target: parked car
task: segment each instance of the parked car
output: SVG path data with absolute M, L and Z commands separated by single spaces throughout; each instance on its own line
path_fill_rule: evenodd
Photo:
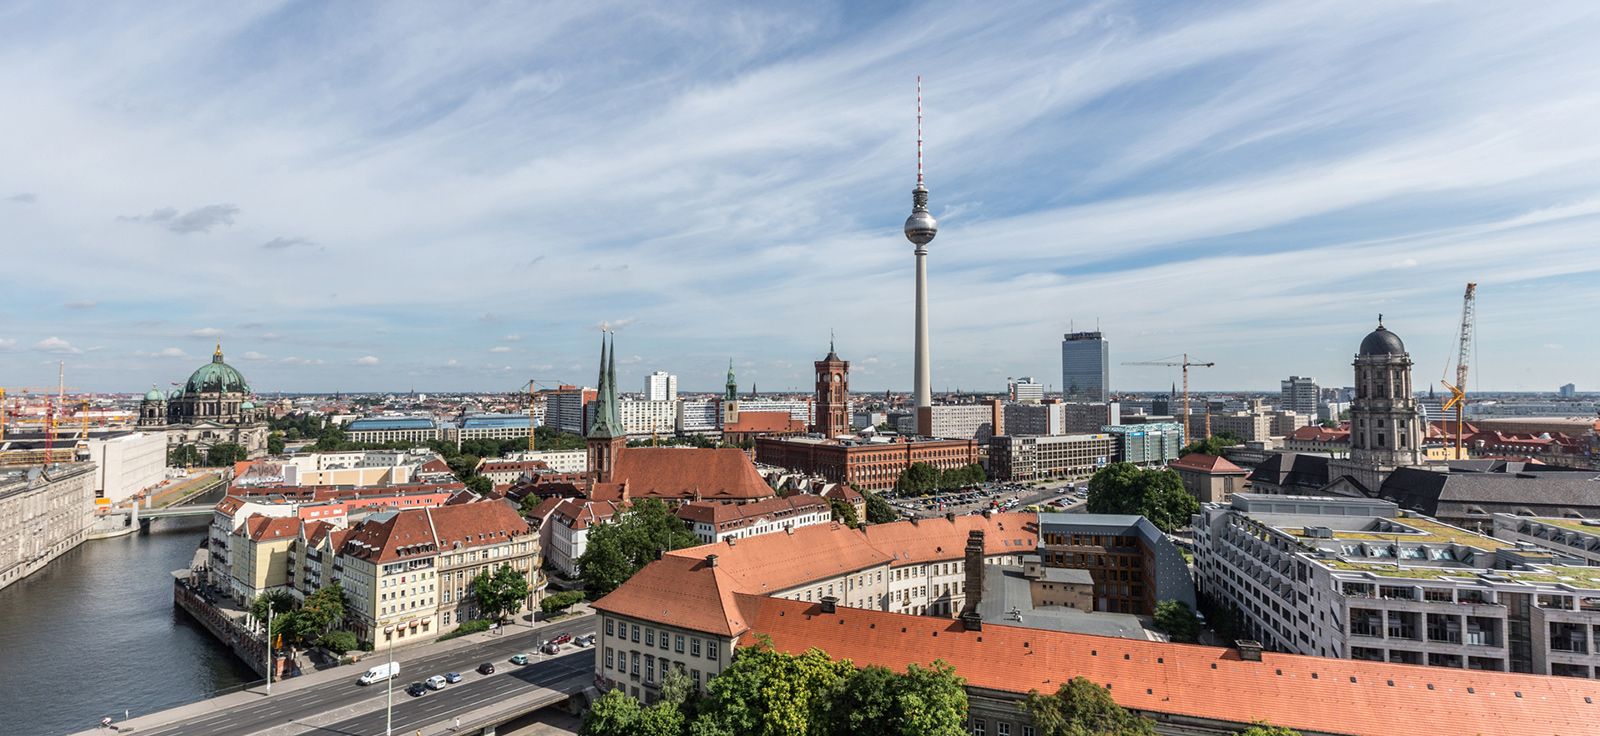
M 529 660 L 528 655 L 520 653 L 511 656 L 509 661 L 513 664 L 518 665 L 526 665 Z
M 593 646 L 595 640 L 594 635 L 586 635 L 577 638 L 574 643 L 580 647 L 588 647 Z
M 459 672 L 450 672 L 445 675 L 444 678 L 446 682 L 452 684 L 461 682 L 463 678 Z
M 559 645 L 560 644 L 566 643 L 571 641 L 573 637 L 570 633 L 564 633 L 551 640 L 551 642 Z
M 487 662 L 480 665 L 477 670 L 480 674 L 487 675 L 494 674 L 495 668 L 493 664 Z
M 542 651 L 547 654 L 559 654 L 559 645 L 554 642 L 550 642 L 545 644 Z
M 427 679 L 424 683 L 427 688 L 433 690 L 440 690 L 444 688 L 446 683 L 445 677 L 437 675 Z
M 408 686 L 406 690 L 407 694 L 415 697 L 424 695 L 426 693 L 426 689 L 423 683 L 415 682 Z

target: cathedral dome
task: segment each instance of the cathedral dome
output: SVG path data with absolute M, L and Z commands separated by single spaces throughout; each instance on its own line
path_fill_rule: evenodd
M 212 362 L 202 366 L 191 375 L 183 388 L 184 392 L 190 394 L 205 392 L 248 393 L 249 389 L 242 375 L 237 370 L 225 363 L 219 346 L 213 357 Z
M 249 401 L 244 401 L 239 405 L 239 409 L 244 410 L 254 409 L 254 404 Z
M 1380 323 L 1376 330 L 1365 337 L 1360 346 L 1360 355 L 1397 355 L 1406 354 L 1402 341 L 1393 333 L 1388 330 Z
M 144 399 L 146 401 L 163 401 L 167 397 L 159 390 L 153 386 L 151 390 L 145 394 Z

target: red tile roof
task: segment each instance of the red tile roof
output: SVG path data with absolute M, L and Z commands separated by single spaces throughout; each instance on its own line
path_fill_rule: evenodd
M 549 518 L 554 522 L 573 529 L 584 529 L 610 520 L 619 510 L 627 508 L 627 502 L 597 501 L 578 499 L 559 499 L 559 503 Z
M 1026 554 L 1037 552 L 1037 515 L 1022 513 L 998 513 L 986 518 L 981 515 L 964 515 L 947 518 L 922 519 L 914 523 L 907 521 L 867 526 L 864 532 L 870 543 L 890 557 L 894 566 L 962 558 L 970 530 L 985 531 L 985 555 Z
M 1243 469 L 1220 456 L 1214 456 L 1197 453 L 1190 453 L 1170 463 L 1169 467 L 1177 469 L 1211 473 L 1247 473 Z
M 890 555 L 873 547 L 862 533 L 835 522 L 797 528 L 790 533 L 765 534 L 669 552 L 668 556 L 703 559 L 709 554 L 719 555 L 719 569 L 736 582 L 739 591 L 762 594 L 780 591 L 890 562 Z
M 1347 427 L 1335 429 L 1312 425 L 1296 429 L 1285 438 L 1287 440 L 1308 441 L 1330 443 L 1348 443 L 1350 431 Z
M 649 497 L 687 499 L 697 497 L 709 500 L 757 500 L 775 495 L 746 454 L 738 448 L 709 449 L 687 448 L 628 448 L 619 453 L 614 476 L 618 481 L 626 481 L 631 499 Z
M 747 629 L 745 616 L 733 599 L 738 586 L 720 565 L 713 568 L 704 558 L 668 556 L 647 565 L 631 577 L 625 584 L 591 605 L 598 610 L 729 637 Z
M 735 525 L 726 528 L 741 527 L 771 519 L 781 519 L 809 513 L 828 512 L 830 508 L 826 500 L 818 496 L 806 494 L 794 494 L 789 496 L 742 504 L 708 501 L 692 502 L 679 507 L 672 512 L 686 521 L 722 526 Z
M 404 559 L 416 559 L 437 553 L 439 546 L 424 508 L 377 515 L 354 527 L 341 548 L 341 553 L 377 564 Z
M 445 550 L 454 549 L 458 543 L 463 548 L 468 548 L 505 542 L 529 533 L 530 527 L 514 508 L 506 504 L 488 502 L 438 507 L 424 510 L 432 522 L 435 535 L 441 548 Z
M 258 514 L 252 514 L 245 523 L 247 537 L 253 541 L 272 541 L 298 537 L 301 530 L 301 520 L 296 516 L 284 517 L 270 517 Z
M 1257 719 L 1297 730 L 1368 736 L 1414 733 L 1420 736 L 1544 736 L 1593 732 L 1600 721 L 1600 684 L 1592 680 L 1265 653 L 1261 662 L 1240 661 L 1235 650 L 984 624 L 982 632 L 963 631 L 961 621 L 840 607 L 835 614 L 821 614 L 818 604 L 742 594 L 733 597 L 751 632 L 769 635 L 776 650 L 798 654 L 814 646 L 858 666 L 877 664 L 901 671 L 909 664 L 945 659 L 970 686 L 1022 695 L 1032 688 L 1049 693 L 1074 676 L 1082 676 L 1107 687 L 1118 704 L 1134 710 L 1205 718 L 1244 726 Z M 754 645 L 756 636 L 741 638 L 741 646 Z

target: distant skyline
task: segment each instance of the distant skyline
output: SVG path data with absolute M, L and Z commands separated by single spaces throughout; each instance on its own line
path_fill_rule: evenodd
M 1061 334 L 1097 322 L 1111 344 L 1111 390 L 1153 390 L 1182 379 L 1179 370 L 1120 366 L 1185 353 L 1218 366 L 1191 371 L 1192 390 L 1272 390 L 1290 374 L 1347 386 L 1353 353 L 1380 313 L 1410 349 L 1420 389 L 1445 374 L 1465 283 L 1478 282 L 1478 348 L 1469 389 L 1487 391 L 1600 390 L 1600 347 L 1593 324 L 1600 296 L 1600 7 L 1580 2 L 1529 5 L 1300 2 L 1162 3 L 679 4 L 533 3 L 472 7 L 409 3 L 62 3 L 17 5 L 0 12 L 0 235 L 7 279 L 0 297 L 0 386 L 53 385 L 62 358 L 70 386 L 127 393 L 186 379 L 217 343 L 258 392 L 513 390 L 529 381 L 594 384 L 600 322 L 618 329 L 619 377 L 631 392 L 655 369 L 677 374 L 684 393 L 717 391 L 732 356 L 742 390 L 806 390 L 833 331 L 856 393 L 911 390 L 913 258 L 901 230 L 915 182 L 915 77 L 923 76 L 927 182 L 941 234 L 929 247 L 932 388 L 1003 392 L 1007 375 L 1059 382 Z

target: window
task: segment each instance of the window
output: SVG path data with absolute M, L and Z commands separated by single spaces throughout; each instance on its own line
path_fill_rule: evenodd
M 640 627 L 637 625 L 633 625 L 632 628 L 631 640 L 634 642 L 640 642 Z
M 655 646 L 655 631 L 647 628 L 644 632 L 645 636 L 645 645 L 649 647 Z
M 614 669 L 613 654 L 614 651 L 611 647 L 606 648 L 605 661 L 605 667 L 608 669 Z
M 669 650 L 669 636 L 667 631 L 661 631 L 659 635 L 659 645 L 662 650 Z
M 632 652 L 631 668 L 632 666 L 631 673 L 636 676 L 640 673 L 640 656 L 638 652 Z
M 655 670 L 655 658 L 647 655 L 645 658 L 646 662 L 645 682 L 653 682 Z
M 701 653 L 701 641 L 697 638 L 690 638 L 690 655 L 698 657 Z
M 982 719 L 975 719 L 972 720 L 971 734 L 974 736 L 985 736 L 985 721 Z
M 1022 728 L 1022 736 L 1035 736 L 1034 726 L 1028 725 L 1024 725 Z
M 614 636 L 614 620 L 607 618 L 605 621 L 605 632 L 607 636 Z
M 684 637 L 678 634 L 675 638 L 675 651 L 678 653 L 684 653 Z
M 996 732 L 997 736 L 1011 736 L 1011 724 L 1006 722 L 997 722 L 996 727 Z
M 706 654 L 707 658 L 715 660 L 718 658 L 718 642 L 714 641 L 707 641 Z

